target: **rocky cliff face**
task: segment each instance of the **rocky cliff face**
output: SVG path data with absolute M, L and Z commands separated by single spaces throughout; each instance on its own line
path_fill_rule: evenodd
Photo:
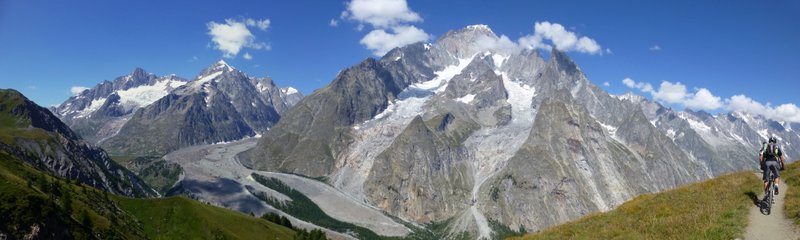
M 395 216 L 421 223 L 450 221 L 452 233 L 467 232 L 487 239 L 492 233 L 489 222 L 535 231 L 594 212 L 608 210 L 639 194 L 663 190 L 733 171 L 756 167 L 755 158 L 760 141 L 768 135 L 780 136 L 789 156 L 795 156 L 800 141 L 796 124 L 770 121 L 758 116 L 734 113 L 713 116 L 703 112 L 675 111 L 636 95 L 612 96 L 592 83 L 573 60 L 555 48 L 546 61 L 537 50 L 500 48 L 487 43 L 500 39 L 487 26 L 477 25 L 449 32 L 432 44 L 414 44 L 392 50 L 379 60 L 367 60 L 342 72 L 331 84 L 305 98 L 263 137 L 256 148 L 239 156 L 248 166 L 261 170 L 284 171 L 310 176 L 327 176 L 330 184 L 358 199 L 368 202 Z
M 219 61 L 201 72 L 195 79 L 175 89 L 165 96 L 135 112 L 116 135 L 103 142 L 102 146 L 114 154 L 125 155 L 147 155 L 160 156 L 177 149 L 188 146 L 231 141 L 254 136 L 265 132 L 281 118 L 279 112 L 285 112 L 297 98 L 303 97 L 299 93 L 281 89 L 269 78 L 253 78 L 230 66 L 223 61 Z
M 29 163 L 40 170 L 69 179 L 74 179 L 96 188 L 127 196 L 136 196 L 145 197 L 157 194 L 133 174 L 126 169 L 113 162 L 103 150 L 90 144 L 82 139 L 48 110 L 41 107 L 30 101 L 19 93 L 13 90 L 0 90 L 0 118 L 2 122 L 0 129 L 0 150 L 8 153 Z

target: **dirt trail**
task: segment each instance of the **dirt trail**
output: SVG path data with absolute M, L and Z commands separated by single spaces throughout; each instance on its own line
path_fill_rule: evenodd
M 784 212 L 784 197 L 788 187 L 782 181 L 779 185 L 779 195 L 775 196 L 775 203 L 772 207 L 772 211 L 770 215 L 763 214 L 758 206 L 752 206 L 750 210 L 749 219 L 749 224 L 743 237 L 748 240 L 765 239 L 763 240 L 774 239 L 800 239 L 800 230 L 793 224 L 791 220 L 787 219 Z M 763 199 L 763 193 L 758 195 L 759 200 Z M 761 174 L 758 172 L 759 179 Z

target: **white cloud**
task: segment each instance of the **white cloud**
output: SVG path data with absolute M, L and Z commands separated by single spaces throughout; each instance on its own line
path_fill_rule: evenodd
M 792 103 L 788 103 L 773 107 L 768 102 L 766 105 L 752 99 L 744 95 L 735 95 L 723 101 L 721 97 L 713 95 L 711 91 L 706 88 L 697 88 L 694 93 L 688 92 L 686 86 L 679 82 L 675 83 L 667 81 L 663 81 L 657 91 L 652 88 L 649 83 L 637 82 L 629 78 L 626 78 L 622 81 L 627 87 L 637 89 L 643 92 L 648 93 L 656 100 L 662 102 L 670 104 L 678 104 L 690 109 L 699 110 L 721 110 L 736 111 L 763 116 L 769 119 L 780 121 L 786 121 L 800 123 L 800 107 Z
M 626 86 L 630 88 L 638 89 L 644 92 L 648 92 L 649 93 L 653 91 L 653 86 L 648 83 L 644 83 L 642 82 L 638 83 L 633 80 L 630 78 L 626 78 L 622 80 L 622 83 Z
M 422 30 L 412 26 L 397 26 L 391 28 L 391 32 L 387 32 L 383 29 L 377 29 L 370 32 L 360 40 L 361 44 L 366 46 L 370 50 L 377 56 L 381 56 L 396 47 L 406 46 L 405 45 L 422 41 L 426 41 L 431 37 Z
M 224 55 L 224 57 L 231 58 L 235 57 L 243 48 L 249 48 L 259 50 L 270 50 L 270 46 L 263 42 L 256 42 L 256 38 L 248 28 L 247 26 L 254 26 L 265 31 L 268 28 L 270 23 L 268 19 L 260 20 L 246 19 L 240 22 L 232 19 L 226 19 L 224 23 L 211 22 L 207 23 L 208 33 L 212 38 L 213 48 L 222 51 Z
M 668 82 L 663 80 L 658 90 L 659 91 L 651 92 L 655 100 L 660 100 L 667 103 L 674 104 L 682 104 L 687 97 L 687 87 L 679 82 L 675 83 Z
M 418 22 L 422 21 L 422 18 L 408 7 L 406 0 L 353 0 L 347 4 L 347 10 L 341 14 L 341 18 L 348 18 L 363 23 L 367 23 L 376 28 L 384 29 L 404 23 Z
M 566 30 L 561 24 L 546 22 L 536 22 L 534 25 L 534 34 L 525 36 L 519 39 L 519 44 L 523 47 L 532 48 L 547 49 L 552 48 L 552 43 L 558 49 L 562 51 L 574 51 L 591 54 L 603 54 L 603 49 L 595 40 L 585 36 L 579 37 L 576 33 Z M 609 48 L 606 52 L 610 52 Z
M 256 27 L 262 31 L 265 31 L 270 27 L 271 21 L 268 19 L 257 20 L 257 19 L 248 18 L 244 21 L 246 25 L 252 27 Z
M 688 91 L 686 86 L 679 82 L 674 83 L 664 80 L 656 91 L 651 84 L 642 82 L 637 82 L 629 78 L 622 79 L 624 85 L 630 88 L 637 89 L 643 92 L 648 93 L 657 101 L 669 104 L 678 104 L 690 109 L 699 110 L 717 110 L 725 107 L 720 97 L 713 95 L 710 90 L 703 88 L 699 88 L 694 93 Z
M 652 51 L 659 51 L 663 49 L 658 45 L 654 45 L 650 47 L 649 50 Z
M 519 45 L 510 40 L 507 36 L 501 35 L 500 37 L 496 38 L 491 37 L 487 36 L 482 36 L 476 40 L 476 44 L 478 49 L 493 50 L 498 51 L 502 53 L 511 53 L 515 51 L 519 50 Z
M 250 55 L 247 51 L 243 56 L 243 58 L 247 60 L 251 60 L 253 58 L 252 55 Z
M 684 100 L 683 104 L 688 108 L 693 109 L 715 110 L 723 107 L 723 103 L 720 97 L 713 95 L 707 88 L 701 88 L 689 98 Z
M 726 101 L 727 103 L 727 109 L 731 111 L 739 111 L 748 113 L 761 115 L 774 120 L 800 123 L 800 109 L 797 105 L 790 103 L 780 105 L 776 107 L 771 107 L 769 103 L 766 105 L 760 103 L 744 95 L 735 95 Z
M 338 25 L 338 21 L 335 19 L 330 19 L 329 24 L 329 26 L 333 27 L 337 27 Z
M 607 82 L 603 82 L 603 86 L 609 87 L 610 86 L 610 82 L 606 81 Z
M 410 23 L 419 22 L 423 20 L 417 13 L 411 10 L 405 0 L 353 0 L 347 4 L 346 10 L 341 13 L 340 19 L 347 19 L 355 21 L 357 24 L 356 31 L 362 31 L 366 26 L 370 26 L 374 29 L 368 33 L 360 40 L 360 44 L 364 45 L 368 50 L 372 51 L 374 55 L 381 56 L 394 48 L 422 41 L 427 41 L 432 37 L 421 29 L 411 25 Z M 338 26 L 338 21 L 332 18 L 328 25 L 335 27 Z
M 73 86 L 70 88 L 70 92 L 74 95 L 76 95 L 84 91 L 85 90 L 89 89 L 88 87 L 80 86 Z

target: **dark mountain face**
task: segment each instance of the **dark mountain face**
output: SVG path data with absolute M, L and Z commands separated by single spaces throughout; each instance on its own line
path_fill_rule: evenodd
M 12 155 L 29 163 L 40 170 L 62 177 L 70 179 L 75 179 L 90 186 L 126 196 L 152 196 L 156 193 L 131 173 L 111 160 L 105 151 L 90 144 L 82 139 L 48 110 L 41 107 L 30 101 L 19 93 L 13 90 L 0 90 L 0 117 L 3 121 L 0 130 L 2 137 L 0 144 L 0 149 Z
M 265 132 L 281 118 L 279 111 L 285 112 L 298 97 L 303 97 L 297 91 L 289 93 L 281 89 L 268 78 L 252 78 L 228 65 L 223 61 L 219 61 L 201 72 L 195 79 L 173 90 L 169 94 L 138 110 L 132 114 L 116 135 L 103 142 L 102 146 L 114 154 L 123 155 L 146 155 L 161 156 L 171 151 L 187 146 L 232 141 L 254 136 Z

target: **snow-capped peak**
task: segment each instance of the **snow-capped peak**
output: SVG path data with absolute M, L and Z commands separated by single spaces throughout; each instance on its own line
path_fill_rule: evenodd
M 486 31 L 493 32 L 489 26 L 484 24 L 477 24 L 473 25 L 470 25 L 466 27 L 466 29 L 475 30 L 482 30 Z
M 285 88 L 281 88 L 281 90 L 284 94 L 289 95 L 294 94 L 299 92 L 298 90 L 292 87 L 287 87 Z
M 220 60 L 203 70 L 197 78 L 198 79 L 200 79 L 206 76 L 212 75 L 218 72 L 227 71 L 231 71 L 236 70 L 226 62 L 224 60 Z
M 635 103 L 641 102 L 641 101 L 645 100 L 645 97 L 640 95 L 635 94 L 632 92 L 627 92 L 627 93 L 617 96 L 617 97 L 619 100 L 628 101 Z

